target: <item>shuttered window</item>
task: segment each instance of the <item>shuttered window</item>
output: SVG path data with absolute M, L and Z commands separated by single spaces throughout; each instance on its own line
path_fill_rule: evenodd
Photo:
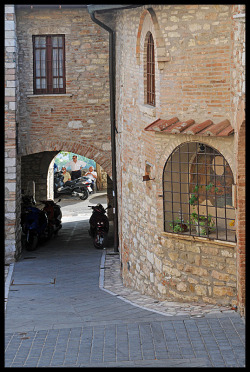
M 64 35 L 41 35 L 37 36 L 33 36 L 33 57 L 34 65 L 33 69 L 34 83 L 34 94 L 45 94 L 66 93 L 65 64 L 65 40 Z

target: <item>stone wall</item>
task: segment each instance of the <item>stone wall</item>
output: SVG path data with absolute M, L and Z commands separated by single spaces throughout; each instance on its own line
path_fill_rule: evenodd
M 47 151 L 24 156 L 22 156 L 21 169 L 21 187 L 24 194 L 26 194 L 30 190 L 30 186 L 34 181 L 35 187 L 35 198 L 37 202 L 43 199 L 49 198 L 49 195 L 53 200 L 53 180 L 54 172 L 49 172 L 50 163 L 57 154 L 57 152 Z M 49 176 L 53 178 L 49 180 Z M 48 190 L 49 184 L 50 186 L 50 190 Z
M 216 149 L 224 156 L 236 178 L 236 158 L 235 137 L 222 138 L 154 133 L 145 132 L 144 128 L 158 118 L 167 119 L 177 116 L 181 122 L 193 118 L 198 124 L 210 118 L 215 124 L 227 118 L 236 132 L 237 129 L 231 104 L 231 70 L 233 53 L 231 48 L 232 18 L 232 5 L 207 5 L 149 5 L 133 10 L 124 10 L 117 15 L 117 87 L 118 127 L 117 143 L 118 153 L 118 181 L 119 227 L 120 250 L 124 283 L 157 298 L 229 304 L 236 303 L 236 243 L 214 242 L 204 238 L 197 240 L 188 238 L 178 239 L 176 235 L 163 233 L 163 224 L 162 179 L 163 169 L 168 157 L 177 146 L 188 141 L 202 142 Z M 156 74 L 156 107 L 151 107 L 145 104 L 144 85 L 145 38 L 148 31 L 152 32 L 155 42 Z M 142 182 L 142 177 L 149 168 L 152 181 Z
M 16 122 L 18 122 L 17 103 L 18 87 L 18 83 L 16 74 L 16 70 L 18 62 L 18 58 L 16 36 L 16 18 L 14 5 L 8 4 L 10 5 L 5 5 L 5 165 L 5 249 L 5 260 L 7 263 L 13 261 L 15 256 L 19 254 L 20 246 L 20 228 L 16 221 L 16 215 L 20 215 L 20 209 L 19 205 L 20 195 L 20 160 L 17 155 L 18 148 L 17 147 L 18 140 L 17 139 Z
M 158 242 L 151 248 L 146 249 L 140 244 L 138 248 L 139 253 L 131 250 L 127 267 L 123 269 L 130 272 L 126 276 L 126 280 L 127 284 L 131 284 L 144 293 L 147 293 L 159 299 L 174 299 L 175 301 L 194 302 L 203 302 L 215 304 L 236 305 L 236 255 L 235 244 L 231 243 L 223 243 L 216 241 L 212 242 L 207 239 L 195 237 L 187 237 L 183 238 L 175 234 L 167 233 L 163 233 L 158 238 Z

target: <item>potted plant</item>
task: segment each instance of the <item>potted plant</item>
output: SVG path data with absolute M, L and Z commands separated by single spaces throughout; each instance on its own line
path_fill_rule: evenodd
M 180 218 L 178 218 L 171 223 L 169 223 L 170 227 L 174 230 L 172 231 L 176 233 L 179 232 L 186 232 L 188 229 L 187 225 L 184 223 L 183 222 Z
M 196 225 L 196 232 L 198 236 L 203 235 L 207 235 L 212 231 L 213 231 L 215 223 L 211 215 L 209 214 L 206 216 L 196 213 L 195 210 L 191 214 L 190 218 L 189 225 L 192 224 Z M 195 209 L 195 204 L 198 200 L 198 192 L 199 188 L 202 188 L 203 186 L 197 184 L 194 188 L 190 198 L 188 203 L 194 207 L 192 208 Z M 206 191 L 210 191 L 214 186 L 213 183 L 209 183 L 206 187 Z M 215 188 L 215 192 L 217 192 L 219 188 Z
M 199 215 L 195 212 L 194 211 L 191 215 L 191 223 L 195 224 L 196 225 L 196 229 L 197 235 L 208 235 L 211 231 L 212 233 L 215 224 L 213 219 L 211 215 L 209 214 L 208 216 L 200 215 Z

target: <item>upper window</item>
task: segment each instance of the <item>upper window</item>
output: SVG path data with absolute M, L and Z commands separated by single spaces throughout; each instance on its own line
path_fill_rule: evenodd
M 45 94 L 66 93 L 65 64 L 65 40 L 64 35 L 41 35 L 37 36 L 33 36 L 33 50 L 34 72 L 34 94 Z
M 168 159 L 165 166 L 163 176 L 164 204 L 164 227 L 165 231 L 189 235 L 207 237 L 227 241 L 235 241 L 235 212 L 233 204 L 233 175 L 229 165 L 223 156 L 216 150 L 202 143 L 191 142 L 180 145 L 175 150 Z
M 149 31 L 148 35 L 146 48 L 147 46 L 146 63 L 146 103 L 150 105 L 155 106 L 155 65 L 154 46 L 154 42 L 152 34 Z

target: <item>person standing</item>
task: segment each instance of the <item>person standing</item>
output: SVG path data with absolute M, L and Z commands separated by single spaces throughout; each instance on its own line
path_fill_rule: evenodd
M 83 161 L 77 160 L 77 156 L 73 154 L 72 161 L 67 162 L 65 165 L 66 168 L 70 166 L 71 168 L 71 179 L 73 180 L 78 178 L 81 177 L 81 170 L 87 163 Z

